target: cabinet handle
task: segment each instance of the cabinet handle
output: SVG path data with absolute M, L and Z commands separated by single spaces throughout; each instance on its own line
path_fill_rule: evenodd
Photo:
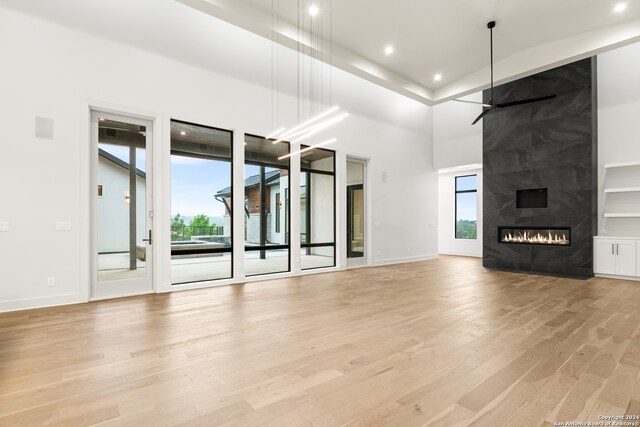
M 620 254 L 619 253 L 619 244 L 616 244 L 616 255 Z
M 614 243 L 612 243 L 612 255 L 615 255 L 614 248 Z

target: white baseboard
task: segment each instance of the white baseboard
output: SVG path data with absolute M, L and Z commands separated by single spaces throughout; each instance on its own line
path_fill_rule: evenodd
M 377 266 L 397 264 L 408 263 L 422 261 L 437 259 L 439 258 L 439 254 L 429 254 L 425 255 L 409 257 L 397 258 L 378 260 L 373 260 L 372 266 Z
M 57 306 L 80 303 L 85 302 L 79 293 L 67 294 L 48 297 L 41 297 L 4 301 L 0 301 L 0 312 L 8 312 L 32 309 Z
M 593 276 L 600 278 L 605 278 L 621 280 L 636 281 L 640 281 L 640 277 L 626 276 L 613 275 L 603 274 L 596 274 Z
M 87 302 L 79 293 L 62 295 L 5 301 L 0 301 L 0 312 L 7 312 L 57 306 Z M 174 286 L 164 292 L 169 292 L 193 289 L 208 288 L 219 286 L 231 285 L 237 283 L 260 281 L 277 279 L 281 278 L 335 272 L 345 270 L 345 267 L 335 267 L 331 268 L 305 271 L 295 275 L 289 273 L 282 275 L 276 275 L 260 277 L 254 277 L 246 279 L 240 282 L 236 280 L 227 280 L 219 282 L 206 282 L 194 284 Z M 421 261 L 439 259 L 438 253 L 418 256 L 376 260 L 369 266 L 365 265 L 361 267 L 380 266 L 416 262 Z
M 451 255 L 455 256 L 474 257 L 481 258 L 483 254 L 474 252 L 456 251 L 442 251 L 441 250 L 440 255 Z

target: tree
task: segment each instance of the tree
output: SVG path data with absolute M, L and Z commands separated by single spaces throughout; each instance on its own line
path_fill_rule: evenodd
M 177 229 L 179 229 L 185 226 L 184 218 L 182 217 L 180 213 L 177 213 L 171 220 L 171 228 L 172 230 Z
M 455 237 L 458 239 L 477 239 L 477 222 L 468 220 L 458 220 L 456 226 Z
M 204 214 L 200 214 L 196 216 L 195 216 L 189 225 L 191 227 L 209 227 L 211 226 L 209 218 Z
M 200 235 L 204 236 L 213 235 L 215 234 L 216 223 L 211 223 L 208 216 L 204 214 L 199 214 L 193 218 L 189 225 L 188 230 L 189 238 L 193 235 Z
M 185 226 L 185 222 L 183 217 L 179 213 L 171 218 L 171 241 L 179 240 L 184 230 Z

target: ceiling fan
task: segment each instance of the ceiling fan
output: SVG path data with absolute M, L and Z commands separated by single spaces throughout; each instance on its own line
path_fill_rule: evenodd
M 493 67 L 494 69 L 493 56 L 493 29 L 496 25 L 496 21 L 491 21 L 487 24 L 487 28 L 490 30 L 491 58 L 491 77 L 490 98 L 487 104 L 473 101 L 455 99 L 453 101 L 477 104 L 482 105 L 484 108 L 481 114 L 473 121 L 472 125 L 474 125 L 488 114 L 497 110 L 503 108 L 543 101 L 555 98 L 558 95 L 550 95 L 541 97 L 512 101 L 511 102 L 497 103 L 494 97 L 494 74 Z

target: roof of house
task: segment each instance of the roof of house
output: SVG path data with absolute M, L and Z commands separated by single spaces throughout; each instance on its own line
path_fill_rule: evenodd
M 109 161 L 129 171 L 130 166 L 127 162 L 111 154 L 104 150 L 99 149 L 99 156 L 104 158 Z M 136 169 L 137 175 L 146 180 L 146 173 L 140 169 Z
M 280 176 L 280 170 L 273 170 L 275 171 L 265 172 L 265 182 L 267 186 L 273 186 L 279 184 Z M 245 179 L 245 188 L 256 186 L 260 184 L 260 173 L 249 177 Z M 216 196 L 227 196 L 231 194 L 231 188 L 230 186 L 216 192 Z

